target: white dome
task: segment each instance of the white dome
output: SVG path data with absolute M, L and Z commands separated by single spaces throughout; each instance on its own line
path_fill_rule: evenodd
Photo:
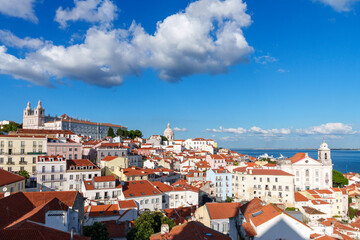
M 174 140 L 174 133 L 170 126 L 170 123 L 168 123 L 167 128 L 165 130 L 163 135 L 170 141 Z

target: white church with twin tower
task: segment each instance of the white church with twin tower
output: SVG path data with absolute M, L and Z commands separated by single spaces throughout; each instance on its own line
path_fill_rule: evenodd
M 329 148 L 327 143 L 323 141 L 320 146 L 318 150 L 318 159 L 316 160 L 310 157 L 309 157 L 308 153 L 296 153 L 293 157 L 279 161 L 280 169 L 285 171 L 294 175 L 295 187 L 296 191 L 312 189 L 328 189 L 332 187 L 332 174 L 333 166 L 331 158 L 331 152 Z

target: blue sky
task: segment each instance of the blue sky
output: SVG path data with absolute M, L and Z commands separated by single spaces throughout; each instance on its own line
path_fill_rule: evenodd
M 0 0 L 0 79 L 2 86 L 0 118 L 22 122 L 22 110 L 30 100 L 33 106 L 41 99 L 47 113 L 54 115 L 66 113 L 71 116 L 102 122 L 111 122 L 142 130 L 146 137 L 152 134 L 161 134 L 168 122 L 177 129 L 176 138 L 200 137 L 213 138 L 222 146 L 245 148 L 286 148 L 317 147 L 324 138 L 333 147 L 359 147 L 360 133 L 358 105 L 360 101 L 358 96 L 360 69 L 360 50 L 358 46 L 360 41 L 359 20 L 360 2 L 349 0 L 246 1 L 234 0 L 165 1 L 123 0 L 51 1 L 21 0 L 18 5 L 9 0 Z

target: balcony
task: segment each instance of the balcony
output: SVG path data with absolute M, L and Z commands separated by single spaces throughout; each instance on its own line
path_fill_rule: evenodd
M 10 165 L 15 165 L 15 162 L 11 162 L 13 161 L 9 162 L 9 161 L 5 164 Z
M 57 171 L 46 170 L 48 171 L 38 171 L 39 174 L 49 174 L 60 173 L 64 173 L 65 175 L 65 170 L 63 171 L 55 170 Z
M 66 181 L 66 178 L 63 178 L 57 177 L 52 179 L 50 178 L 41 179 L 42 182 L 49 182 L 62 181 Z
M 28 152 L 27 155 L 45 155 L 48 153 L 44 152 Z
M 20 161 L 19 164 L 24 165 L 25 165 L 29 162 L 25 161 Z

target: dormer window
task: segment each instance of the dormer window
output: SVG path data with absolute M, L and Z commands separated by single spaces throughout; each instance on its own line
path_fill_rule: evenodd
M 55 160 L 52 158 L 50 158 L 51 163 L 53 161 Z

